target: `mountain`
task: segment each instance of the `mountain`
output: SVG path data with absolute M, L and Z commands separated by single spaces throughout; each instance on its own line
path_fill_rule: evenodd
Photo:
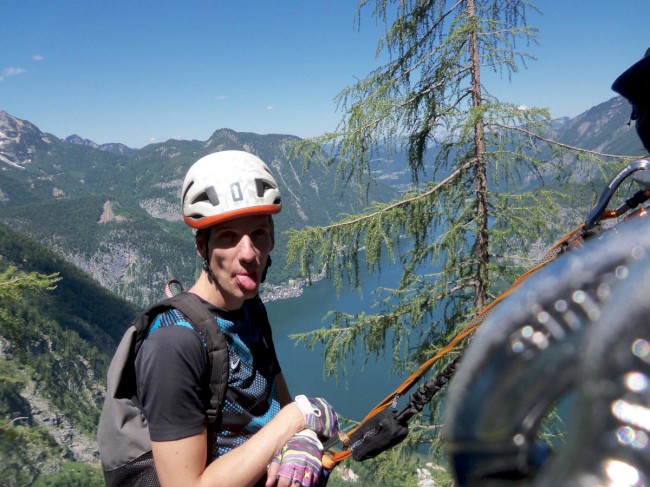
M 186 170 L 198 158 L 217 150 L 238 149 L 255 153 L 270 165 L 283 191 L 284 211 L 276 217 L 277 249 L 285 249 L 288 229 L 328 223 L 342 213 L 353 213 L 363 210 L 367 200 L 359 199 L 353 187 L 340 188 L 334 183 L 334 176 L 315 163 L 305 172 L 303 161 L 289 158 L 291 144 L 300 140 L 295 136 L 280 134 L 261 135 L 218 128 L 208 140 L 170 140 L 135 150 L 116 144 L 99 145 L 75 134 L 63 140 L 42 131 L 29 122 L 0 111 L 0 220 L 27 234 L 65 256 L 68 260 L 93 275 L 103 285 L 138 305 L 145 305 L 158 297 L 165 282 L 173 277 L 190 284 L 199 266 L 193 247 L 191 233 L 181 221 L 179 211 L 179 190 Z M 628 125 L 630 106 L 622 97 L 615 97 L 571 119 L 557 119 L 552 124 L 553 136 L 563 143 L 600 152 L 629 155 L 645 153 L 634 129 Z M 369 200 L 388 201 L 412 185 L 405 154 L 398 152 L 383 158 L 381 148 L 373 166 L 379 184 L 372 186 Z M 603 176 L 595 166 L 585 167 L 575 157 L 565 157 L 560 163 L 570 171 L 575 182 L 583 183 Z M 294 276 L 296 271 L 286 267 L 286 255 L 276 251 L 268 282 L 278 284 Z M 434 160 L 435 147 L 429 150 L 428 160 Z M 550 159 L 555 156 L 549 152 L 541 157 Z M 426 167 L 427 175 L 433 174 L 433 167 Z
M 88 146 L 102 150 L 118 154 L 126 155 L 130 155 L 138 151 L 137 149 L 133 149 L 123 144 L 119 143 L 114 143 L 98 144 L 88 139 L 84 139 L 74 133 L 73 135 L 66 137 L 65 141 L 75 144 Z
M 327 223 L 343 212 L 359 212 L 366 204 L 352 187 L 335 191 L 334 177 L 317 164 L 304 172 L 302 160 L 289 160 L 290 143 L 300 140 L 291 135 L 240 133 L 227 129 L 219 129 L 206 141 L 169 140 L 163 143 L 149 145 L 128 155 L 104 150 L 75 135 L 66 141 L 42 132 L 32 124 L 0 112 L 0 190 L 0 220 L 65 256 L 67 260 L 90 273 L 103 285 L 142 307 L 159 297 L 166 281 L 175 278 L 187 284 L 192 282 L 200 266 L 193 245 L 192 233 L 181 220 L 179 196 L 182 179 L 189 166 L 199 158 L 217 150 L 238 149 L 255 153 L 269 164 L 283 191 L 283 212 L 275 218 L 277 249 L 285 249 L 287 229 Z M 273 254 L 274 264 L 269 276 L 269 283 L 278 284 L 295 275 L 296 271 L 286 268 L 286 257 L 282 251 Z M 395 189 L 381 185 L 373 188 L 371 199 L 387 201 L 395 195 Z
M 99 145 L 76 134 L 61 140 L 40 130 L 35 125 L 0 111 L 0 220 L 65 256 L 67 260 L 93 275 L 102 285 L 139 306 L 143 306 L 158 298 L 165 282 L 174 277 L 189 285 L 200 267 L 193 246 L 191 233 L 181 220 L 179 212 L 179 191 L 186 169 L 200 157 L 217 150 L 234 149 L 246 150 L 258 155 L 270 165 L 283 191 L 284 211 L 276 217 L 277 249 L 268 283 L 277 285 L 296 275 L 296 270 L 286 267 L 285 245 L 289 229 L 328 223 L 340 214 L 360 212 L 368 203 L 358 197 L 354 187 L 341 188 L 335 184 L 333 175 L 314 163 L 305 172 L 303 161 L 289 158 L 291 144 L 300 140 L 295 136 L 280 134 L 259 135 L 222 128 L 215 131 L 208 140 L 170 140 L 135 150 L 112 144 Z M 630 106 L 622 97 L 615 97 L 575 117 L 555 120 L 552 125 L 553 136 L 563 143 L 601 152 L 629 155 L 645 153 L 634 129 L 628 125 Z M 384 158 L 381 148 L 373 165 L 378 184 L 371 187 L 370 201 L 387 201 L 413 185 L 405 154 L 398 152 Z M 581 184 L 603 176 L 595 166 L 582 166 L 576 157 L 567 157 L 560 162 L 571 173 L 574 182 Z M 434 147 L 429 150 L 428 161 L 436 153 Z M 428 166 L 426 174 L 433 175 L 433 168 Z M 549 152 L 543 156 L 549 159 L 555 156 Z
M 593 107 L 572 119 L 567 120 L 557 129 L 558 141 L 564 143 L 608 154 L 627 155 L 637 155 L 646 153 L 640 140 L 632 124 L 630 124 L 631 105 L 622 97 L 616 97 Z

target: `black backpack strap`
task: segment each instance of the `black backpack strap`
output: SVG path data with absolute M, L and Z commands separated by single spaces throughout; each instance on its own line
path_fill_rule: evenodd
M 182 292 L 152 306 L 146 311 L 133 323 L 136 328 L 137 337 L 134 343 L 134 348 L 133 352 L 135 356 L 147 335 L 152 324 L 157 316 L 171 309 L 177 309 L 188 318 L 194 329 L 204 337 L 206 343 L 210 369 L 209 376 L 209 385 L 211 396 L 206 411 L 207 421 L 209 425 L 215 424 L 220 417 L 221 407 L 224 401 L 228 380 L 229 368 L 228 351 L 225 338 L 214 317 L 208 310 L 202 301 L 194 293 Z
M 187 317 L 197 332 L 203 336 L 207 344 L 207 351 L 211 367 L 209 385 L 211 393 L 210 404 L 206 411 L 208 425 L 217 423 L 225 397 L 228 382 L 229 368 L 229 360 L 226 340 L 220 328 L 216 323 L 214 315 L 208 311 L 203 302 L 194 294 L 186 292 L 182 292 L 160 303 L 177 309 Z
M 227 388 L 229 372 L 229 358 L 226 340 L 212 313 L 209 312 L 203 302 L 194 294 L 186 292 L 182 292 L 164 301 L 184 314 L 190 321 L 196 331 L 202 335 L 207 344 L 207 350 L 210 367 L 209 376 L 210 399 L 206 409 L 206 421 L 208 441 L 208 454 L 206 460 L 206 465 L 211 462 L 216 435 L 221 419 L 221 411 Z

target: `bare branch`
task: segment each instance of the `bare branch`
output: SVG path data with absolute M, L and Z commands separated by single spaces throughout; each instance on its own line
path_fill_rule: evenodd
M 550 144 L 558 146 L 578 152 L 586 153 L 602 157 L 634 160 L 644 157 L 642 156 L 626 156 L 603 153 L 597 151 L 589 150 L 581 148 L 558 142 L 558 141 L 548 138 L 519 127 L 496 123 L 490 123 L 485 125 L 496 126 L 505 129 L 518 131 L 527 135 L 530 137 L 541 140 Z
M 326 231 L 338 228 L 350 226 L 373 218 L 380 214 L 388 212 L 396 208 L 409 205 L 414 202 L 430 196 L 435 193 L 454 179 L 460 174 L 466 170 L 474 164 L 475 160 L 470 160 L 450 174 L 449 176 L 429 190 L 409 198 L 402 200 L 371 213 L 359 217 L 355 219 L 326 226 L 321 228 L 322 231 Z

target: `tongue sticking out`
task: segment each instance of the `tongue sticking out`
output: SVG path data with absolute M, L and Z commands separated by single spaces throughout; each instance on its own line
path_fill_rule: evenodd
M 256 290 L 257 286 L 258 286 L 256 273 L 249 273 L 247 274 L 238 274 L 236 277 L 238 282 L 242 289 L 248 291 L 252 291 Z

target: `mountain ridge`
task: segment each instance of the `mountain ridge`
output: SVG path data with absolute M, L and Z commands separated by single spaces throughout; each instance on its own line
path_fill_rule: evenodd
M 141 306 L 145 306 L 155 300 L 166 281 L 177 278 L 188 284 L 196 277 L 197 266 L 192 234 L 182 220 L 180 213 L 180 189 L 185 172 L 198 158 L 218 150 L 236 149 L 255 153 L 270 166 L 283 191 L 284 205 L 283 212 L 275 217 L 277 248 L 285 248 L 287 229 L 329 223 L 342 212 L 361 211 L 367 204 L 356 189 L 349 188 L 344 192 L 334 192 L 334 176 L 321 166 L 315 164 L 305 173 L 302 160 L 289 158 L 291 144 L 301 140 L 295 136 L 278 134 L 262 135 L 219 128 L 205 141 L 172 139 L 163 143 L 151 144 L 130 154 L 112 152 L 78 136 L 64 140 L 42 132 L 34 125 L 0 112 L 0 138 L 0 152 L 10 163 L 0 165 L 0 220 L 58 251 L 70 261 L 89 272 L 110 289 Z M 295 276 L 297 270 L 286 267 L 286 255 L 276 252 L 269 284 L 277 285 Z M 392 199 L 397 192 L 387 185 L 378 184 L 371 189 L 371 199 L 380 201 Z M 111 218 L 108 222 L 101 218 L 108 206 L 111 210 Z

